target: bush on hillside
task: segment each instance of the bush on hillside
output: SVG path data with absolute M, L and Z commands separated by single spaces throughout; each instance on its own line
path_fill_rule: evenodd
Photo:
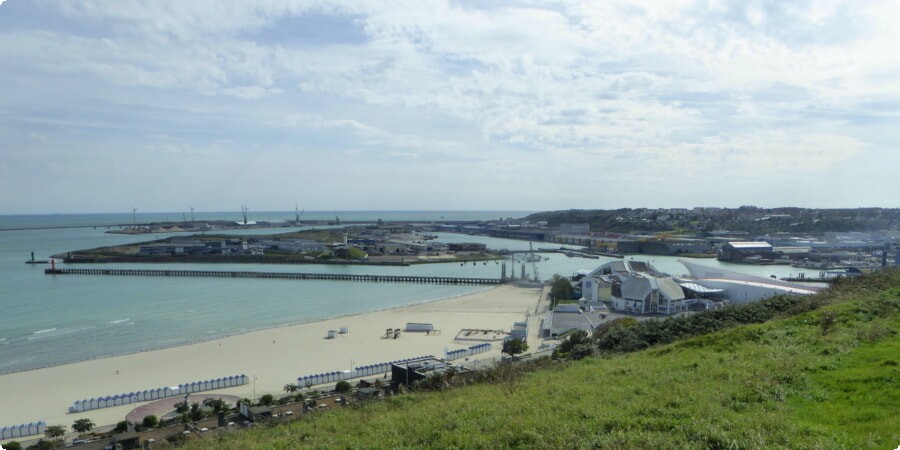
M 652 346 L 670 343 L 684 338 L 706 334 L 739 325 L 765 322 L 779 315 L 793 315 L 815 309 L 823 303 L 819 299 L 803 296 L 778 296 L 748 304 L 728 306 L 717 310 L 703 312 L 688 316 L 672 317 L 662 320 L 631 321 L 624 319 L 608 322 L 597 329 L 594 335 L 597 346 L 602 352 L 627 352 L 638 351 Z

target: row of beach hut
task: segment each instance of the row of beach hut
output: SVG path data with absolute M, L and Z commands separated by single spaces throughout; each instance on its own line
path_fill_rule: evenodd
M 471 356 L 489 351 L 493 348 L 490 343 L 482 343 L 463 349 L 454 350 L 445 352 L 445 359 L 449 361 Z
M 34 422 L 12 426 L 8 426 L 0 427 L 0 440 L 12 439 L 42 434 L 46 432 L 46 424 L 43 420 L 38 422 Z
M 75 401 L 70 408 L 70 412 L 80 412 L 92 410 L 166 398 L 174 396 L 244 385 L 249 382 L 249 378 L 244 374 L 209 380 L 187 383 L 172 387 L 166 387 L 97 398 L 86 399 Z
M 434 358 L 434 356 L 429 355 L 419 357 L 369 365 L 365 365 L 354 368 L 350 370 L 322 373 L 314 375 L 298 377 L 297 382 L 298 386 L 303 387 L 336 382 L 344 380 L 375 375 L 379 375 L 390 372 L 392 364 L 394 364 L 426 358 Z

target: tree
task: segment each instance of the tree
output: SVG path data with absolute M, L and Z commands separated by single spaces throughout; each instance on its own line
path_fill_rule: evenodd
M 221 411 L 224 411 L 228 409 L 226 402 L 220 398 L 211 399 L 213 398 L 209 398 L 203 401 L 203 405 L 212 408 L 213 411 L 217 413 Z
M 260 397 L 260 399 L 259 404 L 263 405 L 268 406 L 272 405 L 274 403 L 274 399 L 273 395 L 269 394 L 266 394 Z
M 519 354 L 523 353 L 528 350 L 528 346 L 527 342 L 519 339 L 512 338 L 504 341 L 502 348 L 502 352 L 509 355 L 513 357 Z
M 148 415 L 143 418 L 142 422 L 142 426 L 149 429 L 157 427 L 159 423 L 157 416 L 153 415 Z
M 552 278 L 550 293 L 552 301 L 552 306 L 555 306 L 558 301 L 571 299 L 574 292 L 571 283 L 568 279 L 557 274 L 555 274 Z
M 336 382 L 335 390 L 341 393 L 345 393 L 350 391 L 351 387 L 350 383 L 344 380 L 343 380 Z
M 65 443 L 60 439 L 56 439 L 51 441 L 47 441 L 40 439 L 37 443 L 33 445 L 28 447 L 28 450 L 50 450 L 63 447 Z M 65 430 L 65 427 L 62 428 Z
M 117 423 L 113 431 L 115 433 L 122 433 L 127 431 L 128 429 L 129 422 L 124 420 Z
M 198 421 L 203 419 L 203 412 L 200 407 L 200 404 L 195 402 L 191 405 L 190 412 L 190 417 L 192 421 Z
M 3 448 L 7 450 L 22 450 L 22 447 L 20 443 L 16 441 L 11 441 L 4 444 L 3 443 Z
M 50 425 L 52 426 L 47 426 L 45 430 L 45 434 L 47 437 L 52 439 L 64 436 L 66 432 L 66 428 L 61 425 Z
M 75 421 L 72 426 L 73 430 L 79 433 L 86 433 L 93 429 L 95 425 L 90 419 L 86 418 L 82 418 Z
M 284 386 L 284 391 L 287 393 L 292 393 L 297 392 L 298 388 L 297 384 L 293 383 L 289 383 Z

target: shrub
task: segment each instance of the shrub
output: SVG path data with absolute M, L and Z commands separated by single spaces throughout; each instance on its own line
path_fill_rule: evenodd
M 344 380 L 342 380 L 337 382 L 335 386 L 335 390 L 341 393 L 345 393 L 350 391 L 351 387 L 350 383 Z
M 586 331 L 581 330 L 577 330 L 572 333 L 559 345 L 554 353 L 554 357 L 568 357 L 577 360 L 589 356 L 593 353 L 593 347 L 591 339 Z
M 266 394 L 260 397 L 259 405 L 271 406 L 274 402 L 274 398 L 273 395 L 269 394 Z
M 121 421 L 116 424 L 116 425 L 113 431 L 115 433 L 122 433 L 127 431 L 129 422 L 125 421 Z
M 159 423 L 157 416 L 153 415 L 148 415 L 143 418 L 142 422 L 142 426 L 149 429 L 151 428 L 155 428 Z

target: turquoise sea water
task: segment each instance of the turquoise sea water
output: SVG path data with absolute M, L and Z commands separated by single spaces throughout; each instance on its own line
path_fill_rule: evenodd
M 255 330 L 311 321 L 456 296 L 485 289 L 481 287 L 399 284 L 368 284 L 348 282 L 186 278 L 174 279 L 130 277 L 50 276 L 42 274 L 47 265 L 28 265 L 24 263 L 33 251 L 39 260 L 66 251 L 142 241 L 157 237 L 108 234 L 103 227 L 19 230 L 9 230 L 16 228 L 110 225 L 132 222 L 132 214 L 85 214 L 81 215 L 0 215 L 0 261 L 0 373 L 24 370 L 111 355 L 177 345 Z M 267 271 L 320 271 L 340 273 L 408 273 L 412 274 L 485 273 L 470 267 L 443 264 L 403 268 L 383 268 L 347 266 L 240 265 L 227 269 Z M 337 212 L 342 220 L 469 220 L 505 217 L 521 217 L 528 212 L 416 212 L 381 211 L 377 212 Z M 282 220 L 294 218 L 292 212 L 251 213 L 252 220 Z M 138 222 L 181 219 L 181 213 L 138 214 Z M 197 219 L 240 219 L 240 213 L 194 213 Z M 333 219 L 335 212 L 305 212 L 302 219 Z M 183 269 L 223 269 L 222 265 L 183 265 Z M 288 232 L 297 228 L 279 228 L 274 230 L 250 230 L 254 233 Z M 499 267 L 491 275 L 499 277 Z
M 131 214 L 90 215 L 0 216 L 0 246 L 0 373 L 24 370 L 211 339 L 239 333 L 412 304 L 476 292 L 485 287 L 348 282 L 245 279 L 72 276 L 44 276 L 45 265 L 25 265 L 33 250 L 39 260 L 66 251 L 148 240 L 148 236 L 106 234 L 104 227 L 7 231 L 11 228 L 114 224 L 130 222 Z M 500 278 L 500 263 L 489 262 L 473 264 L 447 263 L 399 267 L 236 264 L 232 265 L 184 264 L 177 268 L 191 270 L 209 269 L 374 274 L 442 275 Z M 338 212 L 342 220 L 466 220 L 525 216 L 527 212 L 437 212 Z M 549 252 L 540 263 L 525 265 L 529 277 L 535 267 L 544 280 L 556 273 L 568 275 L 580 269 L 590 269 L 610 259 L 572 258 Z M 529 242 L 454 234 L 440 234 L 438 240 L 445 242 L 483 242 L 493 249 L 528 250 Z M 761 275 L 796 273 L 797 269 L 783 266 L 730 266 L 729 269 Z M 675 274 L 685 273 L 685 268 L 669 257 L 638 258 L 651 260 L 662 270 Z M 291 219 L 294 212 L 277 212 L 262 220 Z M 117 264 L 106 267 L 173 267 L 169 265 Z M 166 216 L 181 218 L 179 213 L 162 214 L 158 218 L 143 217 L 139 221 L 164 220 Z M 535 243 L 535 248 L 559 248 L 557 244 Z M 723 266 L 715 260 L 699 260 L 704 265 Z M 320 213 L 324 220 L 335 213 Z M 257 233 L 268 233 L 272 230 L 252 230 Z M 517 276 L 522 264 L 516 264 Z

